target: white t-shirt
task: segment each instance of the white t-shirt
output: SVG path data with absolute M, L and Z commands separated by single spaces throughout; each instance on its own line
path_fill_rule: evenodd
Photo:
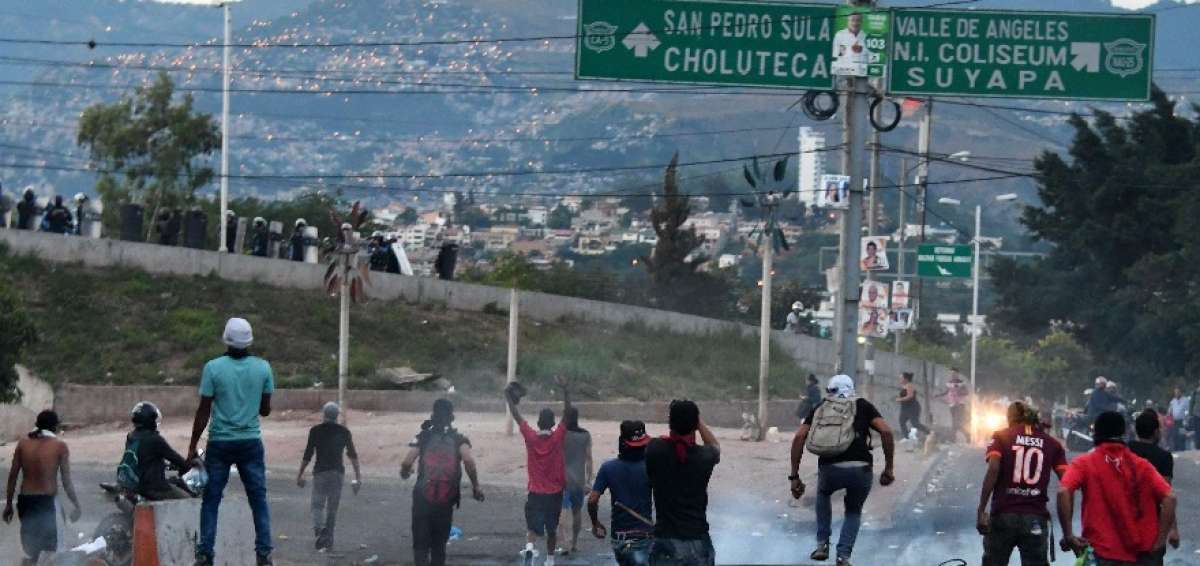
M 855 34 L 848 29 L 844 29 L 840 31 L 835 35 L 833 43 L 833 55 L 834 59 L 841 63 L 866 63 L 869 55 L 865 45 L 865 32 L 860 28 L 859 32 Z M 858 51 L 853 50 L 855 45 L 859 47 Z

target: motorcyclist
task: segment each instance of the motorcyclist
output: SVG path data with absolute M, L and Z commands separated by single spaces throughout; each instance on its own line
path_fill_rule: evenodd
M 146 499 L 152 501 L 190 498 L 191 495 L 179 487 L 168 482 L 166 475 L 166 467 L 168 463 L 182 474 L 192 466 L 183 457 L 179 455 L 159 433 L 158 426 L 161 420 L 161 413 L 157 406 L 147 401 L 141 401 L 133 409 L 130 416 L 135 429 L 127 435 L 125 449 L 136 453 L 136 468 L 138 483 L 136 493 Z
M 73 223 L 73 217 L 70 211 L 63 203 L 63 199 L 61 195 L 56 195 L 51 206 L 46 211 L 43 222 L 46 231 L 58 234 L 71 234 Z

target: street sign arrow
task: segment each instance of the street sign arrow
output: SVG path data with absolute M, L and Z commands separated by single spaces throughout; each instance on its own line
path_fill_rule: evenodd
M 649 28 L 642 21 L 622 42 L 623 45 L 634 52 L 634 56 L 638 58 L 644 58 L 648 56 L 649 51 L 653 51 L 661 44 L 657 37 L 651 33 Z M 1097 65 L 1098 63 L 1098 52 L 1097 54 Z
M 1092 42 L 1073 42 L 1070 47 L 1072 58 L 1071 66 L 1077 71 L 1081 71 L 1085 70 L 1090 73 L 1098 73 L 1100 69 L 1100 61 L 1101 47 L 1100 43 Z

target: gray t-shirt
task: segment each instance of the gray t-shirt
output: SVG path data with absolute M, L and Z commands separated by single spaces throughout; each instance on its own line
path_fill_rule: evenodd
M 586 488 L 585 468 L 588 451 L 591 445 L 591 438 L 590 433 L 583 431 L 570 431 L 566 434 L 563 451 L 565 468 L 566 486 L 570 488 Z

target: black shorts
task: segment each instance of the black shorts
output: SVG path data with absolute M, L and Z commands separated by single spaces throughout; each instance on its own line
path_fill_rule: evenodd
M 557 530 L 562 507 L 563 493 L 559 492 L 552 494 L 545 494 L 529 493 L 525 506 L 525 517 L 528 531 L 540 536 L 544 536 Z
M 58 540 L 55 495 L 29 495 L 19 494 L 17 501 L 17 514 L 21 524 L 21 540 L 24 551 L 27 557 L 36 560 L 41 552 L 51 553 L 56 551 Z

